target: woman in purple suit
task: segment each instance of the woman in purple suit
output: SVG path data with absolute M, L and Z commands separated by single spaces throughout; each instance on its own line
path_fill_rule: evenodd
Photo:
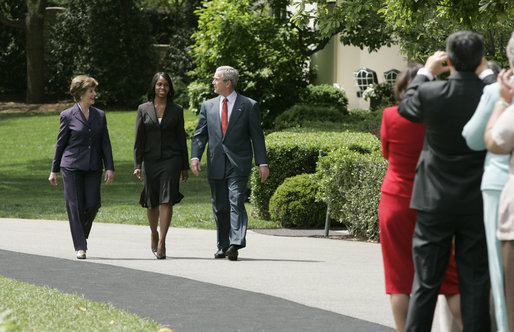
M 49 181 L 52 185 L 57 186 L 57 172 L 62 171 L 64 197 L 68 214 L 72 236 L 77 259 L 86 259 L 87 240 L 95 217 L 101 205 L 100 187 L 104 165 L 106 170 L 104 179 L 106 184 L 110 183 L 114 176 L 114 166 L 111 145 L 104 112 L 92 106 L 95 102 L 97 81 L 93 78 L 85 75 L 80 75 L 72 79 L 70 92 L 76 102 L 71 108 L 67 109 L 60 114 L 60 126 Z

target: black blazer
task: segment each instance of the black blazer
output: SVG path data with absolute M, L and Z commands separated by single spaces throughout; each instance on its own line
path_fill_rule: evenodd
M 136 122 L 136 127 L 134 149 L 134 169 L 140 169 L 143 161 L 167 159 L 177 155 L 182 157 L 182 170 L 189 170 L 189 162 L 184 125 L 183 107 L 173 102 L 168 101 L 160 125 L 157 118 L 153 102 L 147 102 L 139 105 Z
M 114 170 L 112 151 L 105 114 L 103 111 L 91 106 L 89 109 L 89 121 L 85 118 L 77 103 L 70 108 L 60 113 L 60 127 L 57 140 L 54 157 L 52 164 L 52 172 L 59 172 L 61 167 L 72 170 L 89 171 L 102 171 L 102 160 L 106 170 Z
M 461 134 L 463 127 L 472 116 L 480 100 L 484 84 L 473 72 L 457 72 L 449 77 L 447 81 L 437 81 L 427 82 L 428 78 L 422 75 L 417 75 L 409 86 L 399 106 L 399 113 L 406 118 L 414 122 L 422 122 L 426 128 L 426 133 L 423 148 L 418 161 L 412 197 L 410 206 L 414 209 L 427 212 L 462 215 L 467 214 L 482 213 L 482 199 L 480 189 L 485 151 L 474 151 L 469 149 Z

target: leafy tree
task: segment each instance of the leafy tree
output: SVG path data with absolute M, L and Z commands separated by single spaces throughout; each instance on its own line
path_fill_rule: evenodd
M 142 4 L 144 13 L 148 18 L 152 26 L 151 34 L 155 38 L 156 43 L 169 45 L 162 69 L 170 74 L 175 82 L 180 81 L 187 83 L 191 82 L 188 74 L 193 68 L 193 59 L 190 53 L 190 47 L 192 44 L 191 36 L 198 26 L 198 19 L 194 12 L 201 4 L 202 0 L 144 0 Z
M 54 27 L 48 54 L 49 66 L 49 86 L 55 93 L 67 91 L 71 78 L 78 74 L 87 74 L 96 78 L 99 82 L 99 102 L 103 104 L 135 106 L 142 98 L 156 68 L 156 58 L 153 52 L 149 23 L 134 0 L 90 0 L 85 2 L 68 0 L 65 5 L 66 9 L 58 17 L 58 22 Z
M 43 60 L 44 56 L 44 42 L 43 35 L 44 13 L 47 2 L 46 0 L 26 0 L 24 18 L 19 10 L 22 5 L 3 0 L 0 4 L 0 22 L 4 25 L 25 31 L 25 48 L 27 72 L 27 80 L 26 101 L 29 103 L 38 103 L 42 102 L 44 94 L 44 64 Z
M 18 28 L 11 26 L 3 25 L 0 31 L 0 73 L 0 93 L 10 93 L 25 92 L 27 84 L 26 76 L 27 72 L 25 48 L 25 33 L 24 29 Z M 1 12 L 9 12 L 12 17 L 23 17 L 26 12 L 26 3 L 15 0 L 7 0 L 0 3 Z
M 446 38 L 453 32 L 461 30 L 471 30 L 483 34 L 486 48 L 486 57 L 497 62 L 504 67 L 508 65 L 505 53 L 505 47 L 513 29 L 510 23 L 514 17 L 514 3 L 504 0 L 433 0 L 422 2 L 418 2 L 411 0 L 404 0 L 400 1 L 386 0 L 386 5 L 381 12 L 384 16 L 400 42 L 402 49 L 416 61 L 421 61 L 436 50 L 445 48 Z
M 290 22 L 284 1 L 276 1 L 268 3 L 245 0 L 230 1 L 215 0 L 204 3 L 204 7 L 196 11 L 199 17 L 198 31 L 193 34 L 194 43 L 192 51 L 196 67 L 191 71 L 196 80 L 188 87 L 192 109 L 198 111 L 200 105 L 207 97 L 212 96 L 211 80 L 217 67 L 223 65 L 229 65 L 239 70 L 241 80 L 236 90 L 260 102 L 264 125 L 269 125 L 276 115 L 293 105 L 307 85 L 312 76 L 308 63 L 310 36 L 295 28 Z
M 505 53 L 505 45 L 512 31 L 512 27 L 510 23 L 514 17 L 514 3 L 508 0 L 428 0 L 424 1 L 414 0 L 343 0 L 338 2 L 322 0 L 291 0 L 298 11 L 294 18 L 297 25 L 304 26 L 313 21 L 321 36 L 332 36 L 340 32 L 342 44 L 368 48 L 372 51 L 377 50 L 381 46 L 398 43 L 403 51 L 414 61 L 423 61 L 430 54 L 436 50 L 445 48 L 446 37 L 453 32 L 465 29 L 475 31 L 484 35 L 486 47 L 486 56 L 504 65 L 506 64 Z
M 374 51 L 385 45 L 390 45 L 393 41 L 391 38 L 391 31 L 384 18 L 385 17 L 378 12 L 384 8 L 383 0 L 347 0 L 339 1 L 315 0 L 290 0 L 291 4 L 295 9 L 295 14 L 292 19 L 298 26 L 303 27 L 311 25 L 315 26 L 319 34 L 323 37 L 331 37 L 340 33 L 340 40 L 343 44 L 356 46 L 361 48 L 368 47 L 370 51 Z

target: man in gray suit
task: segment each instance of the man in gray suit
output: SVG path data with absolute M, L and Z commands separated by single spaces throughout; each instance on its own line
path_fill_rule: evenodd
M 259 176 L 262 182 L 269 176 L 264 136 L 261 125 L 258 103 L 251 99 L 235 92 L 238 80 L 238 70 L 228 66 L 222 66 L 217 69 L 212 82 L 215 91 L 219 96 L 204 102 L 201 107 L 198 123 L 192 138 L 191 149 L 191 170 L 198 177 L 200 169 L 200 160 L 207 144 L 207 174 L 211 190 L 213 211 L 217 227 L 217 241 L 218 251 L 214 254 L 215 258 L 223 258 L 227 257 L 231 260 L 237 260 L 238 250 L 246 246 L 245 239 L 248 219 L 244 204 L 248 179 L 252 166 L 252 156 L 259 167 Z

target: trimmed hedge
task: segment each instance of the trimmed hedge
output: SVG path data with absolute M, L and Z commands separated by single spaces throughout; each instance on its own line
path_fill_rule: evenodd
M 278 116 L 274 122 L 274 129 L 278 131 L 282 129 L 294 127 L 304 127 L 306 123 L 313 122 L 323 121 L 331 123 L 342 123 L 346 118 L 344 114 L 335 107 L 329 106 L 317 106 L 302 104 L 296 104 Z
M 351 109 L 348 114 L 343 117 L 341 121 L 330 122 L 319 119 L 313 120 L 306 120 L 302 121 L 301 128 L 297 126 L 291 126 L 288 128 L 283 129 L 280 131 L 295 132 L 342 132 L 347 131 L 356 132 L 371 133 L 380 138 L 380 129 L 383 112 L 381 111 L 373 112 L 368 110 L 356 109 Z M 286 127 L 287 125 L 278 124 L 279 126 Z
M 319 189 L 317 180 L 314 174 L 303 174 L 287 178 L 276 190 L 270 200 L 269 207 L 271 219 L 284 227 L 303 228 L 317 228 L 324 225 L 326 213 L 326 204 L 322 201 L 316 201 Z
M 337 108 L 340 112 L 344 114 L 348 114 L 348 99 L 346 95 L 345 91 L 328 84 L 322 84 L 318 85 L 307 85 L 307 93 L 302 96 L 301 101 L 304 104 L 319 106 L 333 107 Z
M 365 153 L 370 153 L 374 151 L 380 152 L 380 142 L 377 137 L 368 133 L 334 132 L 309 132 L 306 130 L 298 130 L 295 132 L 291 131 L 287 132 L 277 132 L 267 135 L 266 139 L 268 162 L 270 170 L 270 174 L 268 178 L 265 182 L 261 182 L 258 175 L 258 168 L 255 166 L 252 172 L 250 181 L 252 189 L 251 202 L 255 207 L 257 215 L 261 218 L 268 220 L 270 219 L 269 208 L 269 200 L 280 184 L 288 177 L 305 173 L 314 173 L 321 149 L 324 153 L 328 153 L 339 148 L 344 147 L 350 150 Z
M 341 148 L 320 159 L 317 166 L 317 173 L 320 183 L 320 192 L 318 198 L 323 200 L 329 204 L 331 218 L 346 225 L 351 235 L 379 242 L 378 209 L 380 194 L 380 188 L 387 169 L 387 162 L 378 151 L 372 153 L 364 154 L 345 148 Z

